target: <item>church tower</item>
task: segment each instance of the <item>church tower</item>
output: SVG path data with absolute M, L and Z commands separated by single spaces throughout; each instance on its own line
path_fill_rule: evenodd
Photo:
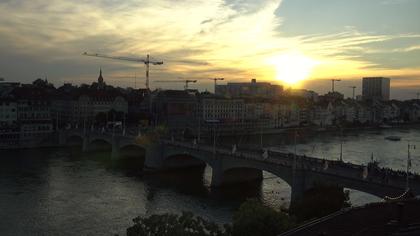
M 100 73 L 98 79 L 98 89 L 104 89 L 105 87 L 104 79 L 103 78 L 102 74 L 102 70 L 100 67 Z

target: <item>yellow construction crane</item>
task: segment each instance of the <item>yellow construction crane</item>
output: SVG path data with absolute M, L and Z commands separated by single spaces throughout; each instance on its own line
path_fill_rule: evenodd
M 159 80 L 154 82 L 161 83 L 178 83 L 180 82 L 185 83 L 184 88 L 186 90 L 188 90 L 188 87 L 189 83 L 195 83 L 198 81 L 196 80 Z
M 153 65 L 162 65 L 163 63 L 163 61 L 151 61 L 148 53 L 146 59 L 134 58 L 127 57 L 113 56 L 103 54 L 93 53 L 84 52 L 82 55 L 87 56 L 97 57 L 110 59 L 117 60 L 131 61 L 133 62 L 144 63 L 146 66 L 146 89 L 150 90 L 149 85 L 149 74 L 150 64 Z
M 216 93 L 216 89 L 217 81 L 221 81 L 225 79 L 223 78 L 211 78 L 209 79 L 214 81 L 214 93 Z
M 335 90 L 335 82 L 338 82 L 342 80 L 339 79 L 331 79 L 332 83 L 332 91 L 334 94 Z

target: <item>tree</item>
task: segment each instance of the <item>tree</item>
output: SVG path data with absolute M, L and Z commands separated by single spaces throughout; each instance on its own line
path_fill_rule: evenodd
M 334 186 L 328 186 L 318 185 L 306 192 L 304 194 L 301 200 L 299 200 L 291 205 L 290 210 L 291 214 L 295 216 L 299 222 L 301 222 L 312 219 L 322 217 L 337 211 L 343 208 L 348 207 L 351 205 L 349 201 L 349 192 L 342 189 L 342 188 Z
M 285 231 L 290 228 L 293 224 L 288 215 L 283 212 L 276 211 L 269 207 L 265 206 L 256 200 L 248 200 L 242 204 L 237 212 L 233 215 L 233 224 L 232 231 L 233 235 L 246 236 L 265 235 L 263 236 L 277 235 Z
M 49 83 L 47 79 L 44 80 L 40 78 L 39 78 L 32 82 L 32 83 L 35 87 L 42 88 L 54 88 L 54 85 L 50 83 Z
M 146 217 L 138 217 L 133 220 L 135 224 L 127 229 L 127 236 L 146 236 L 144 235 L 153 236 L 197 236 L 218 236 L 231 235 L 229 231 L 230 227 L 227 226 L 221 227 L 213 222 L 209 222 L 200 217 L 196 217 L 191 213 L 187 212 L 183 212 L 181 216 L 173 214 L 153 215 Z
M 277 235 L 287 230 L 294 225 L 287 214 L 273 210 L 269 207 L 265 206 L 257 200 L 246 200 L 234 214 L 233 219 L 233 226 L 227 224 L 220 226 L 215 223 L 207 221 L 200 217 L 196 217 L 191 213 L 183 212 L 181 216 L 173 214 L 154 215 L 147 217 L 138 217 L 133 220 L 135 224 L 127 229 L 127 236 L 137 236 L 142 235 L 153 236 L 151 235 L 168 236 L 227 236 L 235 235 L 242 236 L 255 236 L 262 235 L 266 236 Z

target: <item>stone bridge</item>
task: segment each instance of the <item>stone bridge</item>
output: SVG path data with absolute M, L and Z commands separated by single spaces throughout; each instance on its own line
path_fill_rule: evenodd
M 68 144 L 69 140 L 76 139 L 80 140 L 80 143 L 82 147 L 82 151 L 86 152 L 87 151 L 95 151 L 94 142 L 102 142 L 111 145 L 111 157 L 116 160 L 120 155 L 120 150 L 126 147 L 130 146 L 134 146 L 139 147 L 143 149 L 147 149 L 144 145 L 141 145 L 136 142 L 136 137 L 134 136 L 118 134 L 118 133 L 103 132 L 97 131 L 99 132 L 83 132 L 83 130 L 72 130 L 70 131 L 60 132 L 58 136 L 59 136 L 58 140 L 59 144 L 63 146 Z
M 143 148 L 146 154 L 145 159 L 145 168 L 152 170 L 165 170 L 207 165 L 211 167 L 212 171 L 211 187 L 218 187 L 255 180 L 262 179 L 262 171 L 266 171 L 275 175 L 282 179 L 290 185 L 292 192 L 292 200 L 300 198 L 304 192 L 318 184 L 336 186 L 342 188 L 348 188 L 371 194 L 381 198 L 388 196 L 398 196 L 406 191 L 406 177 L 404 173 L 387 169 L 373 168 L 368 169 L 364 166 L 303 156 L 296 156 L 292 154 L 268 151 L 264 156 L 259 150 L 239 150 L 233 153 L 230 149 L 201 144 L 197 144 L 166 140 L 162 140 L 144 145 L 137 144 L 134 136 L 112 135 L 101 133 L 92 133 L 83 136 L 78 132 L 67 132 L 64 138 L 60 136 L 60 143 L 65 143 L 66 138 L 77 136 L 83 140 L 83 150 L 88 151 L 92 142 L 99 140 L 109 143 L 112 147 L 112 158 L 118 158 L 120 149 L 126 146 L 133 145 Z M 410 178 L 410 189 L 416 195 L 420 195 L 420 176 L 412 174 Z

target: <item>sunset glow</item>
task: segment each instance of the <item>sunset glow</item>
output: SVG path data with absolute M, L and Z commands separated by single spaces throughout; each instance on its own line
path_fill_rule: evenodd
M 224 77 L 228 81 L 247 81 L 251 78 L 289 85 L 298 86 L 302 81 L 327 79 L 338 76 L 344 80 L 360 78 L 366 76 L 396 76 L 402 80 L 420 78 L 420 48 L 419 43 L 420 31 L 416 22 L 420 21 L 418 13 L 420 2 L 411 0 L 333 1 L 292 0 L 234 1 L 226 0 L 204 1 L 180 0 L 175 4 L 168 0 L 161 0 L 150 3 L 142 0 L 124 1 L 67 1 L 55 0 L 45 4 L 40 0 L 32 1 L 19 0 L 0 2 L 0 21 L 5 22 L 0 27 L 1 49 L 4 60 L 0 61 L 2 77 L 12 80 L 23 78 L 29 81 L 34 73 L 38 78 L 47 76 L 53 83 L 60 84 L 66 81 L 86 83 L 94 78 L 99 67 L 103 68 L 109 83 L 120 86 L 134 86 L 131 79 L 110 79 L 119 75 L 138 75 L 139 83 L 144 85 L 145 69 L 143 65 L 91 59 L 79 56 L 85 51 L 112 55 L 143 58 L 149 53 L 155 59 L 164 61 L 164 66 L 150 70 L 151 87 L 156 88 L 155 80 L 175 79 L 179 77 L 208 78 L 216 76 Z M 196 86 L 201 89 L 210 89 L 213 85 L 205 79 Z M 21 67 L 19 63 L 31 66 L 26 70 L 10 70 Z M 400 12 L 388 14 L 398 8 Z M 375 24 L 380 19 L 381 28 Z M 357 18 L 353 12 L 358 12 Z
M 320 63 L 302 54 L 297 52 L 292 52 L 290 53 L 286 53 L 279 56 L 275 57 L 270 60 L 276 67 L 276 80 L 283 82 L 285 85 L 294 87 L 300 85 L 298 84 L 308 78 L 311 73 L 313 68 Z

